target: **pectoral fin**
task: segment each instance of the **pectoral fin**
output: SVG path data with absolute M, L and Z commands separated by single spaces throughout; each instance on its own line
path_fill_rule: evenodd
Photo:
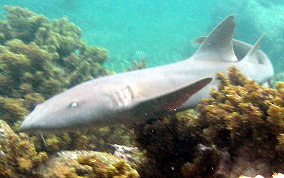
M 136 106 L 137 111 L 149 111 L 153 112 L 153 109 L 155 112 L 164 111 L 172 111 L 184 104 L 188 99 L 190 97 L 212 81 L 212 78 L 205 78 L 189 85 L 184 86 L 179 88 L 162 94 L 158 96 L 151 98 L 143 100 L 145 101 L 140 101 Z

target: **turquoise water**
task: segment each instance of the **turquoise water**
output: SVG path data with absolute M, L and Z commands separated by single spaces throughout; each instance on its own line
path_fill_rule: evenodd
M 235 34 L 235 38 L 251 43 L 255 42 L 260 34 L 265 32 L 266 36 L 262 48 L 269 56 L 276 65 L 276 70 L 280 71 L 283 67 L 283 55 L 278 54 L 283 50 L 284 37 L 283 33 L 284 27 L 284 2 L 280 1 L 267 1 L 263 0 L 253 1 L 244 0 L 236 1 L 230 0 L 226 1 L 218 0 L 176 0 L 174 1 L 166 0 L 82 0 L 32 0 L 5 0 L 0 2 L 0 6 L 7 5 L 15 5 L 27 8 L 36 13 L 42 14 L 52 19 L 60 18 L 66 16 L 83 30 L 83 38 L 91 45 L 96 45 L 108 49 L 110 53 L 110 57 L 106 65 L 110 70 L 121 71 L 131 64 L 131 62 L 145 56 L 148 61 L 148 66 L 155 66 L 174 62 L 185 59 L 194 53 L 195 47 L 191 41 L 198 36 L 205 35 L 224 18 L 231 14 L 236 14 L 237 28 Z M 1 8 L 1 17 L 4 18 L 5 9 Z

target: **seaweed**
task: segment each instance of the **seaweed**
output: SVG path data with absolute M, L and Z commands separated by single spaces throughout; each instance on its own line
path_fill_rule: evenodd
M 240 175 L 244 172 L 259 173 L 269 177 L 275 171 L 283 171 L 284 155 L 282 134 L 284 130 L 283 120 L 284 100 L 283 83 L 278 83 L 275 89 L 259 85 L 255 81 L 248 79 L 239 71 L 235 67 L 231 67 L 227 77 L 223 74 L 218 74 L 219 83 L 218 90 L 212 90 L 210 98 L 204 100 L 198 107 L 200 114 L 199 125 L 208 141 L 213 145 L 216 145 L 217 149 L 222 150 L 228 150 L 232 161 L 229 169 L 233 175 Z
M 17 131 L 24 117 L 38 104 L 42 102 L 46 99 L 68 88 L 85 81 L 101 76 L 106 75 L 111 73 L 102 65 L 108 59 L 108 51 L 102 48 L 95 46 L 90 46 L 83 41 L 81 29 L 65 17 L 60 19 L 50 20 L 46 17 L 30 11 L 24 8 L 12 6 L 5 6 L 7 13 L 7 20 L 0 21 L 0 81 L 1 85 L 0 90 L 0 118 L 5 121 L 16 131 Z M 49 153 L 61 150 L 87 149 L 112 151 L 106 143 L 115 143 L 124 145 L 128 145 L 132 142 L 129 136 L 132 132 L 126 132 L 127 128 L 123 127 L 92 129 L 88 131 L 67 133 L 62 135 L 58 134 L 45 135 L 45 144 L 43 144 L 41 138 L 36 135 L 31 135 L 31 139 L 35 144 L 36 150 L 41 151 L 46 151 Z
M 202 135 L 200 129 L 196 126 L 198 114 L 192 110 L 191 110 L 176 114 L 163 115 L 163 114 L 155 116 L 147 121 L 139 124 L 134 127 L 135 139 L 140 150 L 146 150 L 145 157 L 142 161 L 142 163 L 138 169 L 139 173 L 142 177 L 181 177 L 185 176 L 187 177 L 191 174 L 198 176 L 198 171 L 200 176 L 211 176 L 215 174 L 211 167 L 217 167 L 220 159 L 218 150 L 208 149 L 205 150 L 201 149 L 202 144 L 207 144 L 206 140 Z M 187 165 L 197 166 L 196 169 L 191 168 Z M 212 164 L 208 164 L 210 161 Z
M 104 178 L 113 177 L 121 177 L 138 178 L 139 176 L 136 170 L 131 167 L 126 161 L 113 155 L 107 153 L 90 151 L 63 151 L 47 155 L 47 152 L 37 152 L 33 143 L 31 143 L 27 135 L 22 133 L 18 134 L 14 133 L 13 131 L 5 121 L 0 120 L 0 176 L 3 177 L 72 177 L 106 177 Z
M 34 145 L 30 141 L 26 134 L 22 134 L 16 135 L 12 130 L 7 124 L 7 123 L 0 119 L 0 155 L 1 153 L 0 160 L 0 177 L 12 177 L 35 176 L 34 170 L 41 164 L 46 161 L 47 161 L 48 157 L 45 152 L 37 152 Z
M 175 114 L 165 115 L 164 114 L 158 115 L 134 127 L 137 142 L 140 149 L 146 151 L 145 157 L 138 170 L 142 177 L 236 177 L 242 175 L 251 176 L 255 176 L 259 174 L 265 176 L 270 176 L 275 172 L 284 172 L 284 153 L 284 83 L 278 82 L 275 89 L 257 84 L 256 82 L 247 78 L 235 67 L 230 67 L 228 76 L 219 72 L 217 75 L 219 82 L 218 88 L 212 90 L 209 98 L 204 99 L 197 107 L 198 113 L 190 110 Z

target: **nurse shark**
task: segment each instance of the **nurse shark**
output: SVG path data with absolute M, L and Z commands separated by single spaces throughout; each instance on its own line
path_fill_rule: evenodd
M 77 129 L 83 129 L 87 127 L 96 127 L 135 122 L 138 122 L 146 119 L 157 112 L 173 112 L 195 107 L 202 99 L 208 97 L 211 89 L 217 87 L 218 82 L 215 75 L 218 72 L 227 73 L 229 67 L 233 65 L 248 77 L 261 84 L 267 82 L 274 74 L 272 64 L 266 55 L 258 49 L 260 44 L 261 38 L 253 46 L 237 40 L 233 40 L 233 35 L 235 27 L 234 14 L 225 19 L 206 37 L 202 37 L 197 40 L 201 44 L 193 56 L 186 60 L 175 63 L 162 66 L 121 73 L 102 77 L 82 83 L 55 96 L 36 106 L 34 110 L 27 116 L 20 127 L 21 131 L 43 133 L 51 131 L 59 131 Z

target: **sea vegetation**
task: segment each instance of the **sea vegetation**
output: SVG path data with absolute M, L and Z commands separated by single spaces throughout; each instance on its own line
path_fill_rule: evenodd
M 47 161 L 47 157 L 53 155 L 53 152 L 63 150 L 83 150 L 114 151 L 107 143 L 114 143 L 126 145 L 131 145 L 131 140 L 129 136 L 131 132 L 123 126 L 113 128 L 109 127 L 69 133 L 44 135 L 43 138 L 35 135 L 15 134 L 10 127 L 16 132 L 25 116 L 39 103 L 59 92 L 84 81 L 112 73 L 102 65 L 108 59 L 108 54 L 107 50 L 94 46 L 87 45 L 82 38 L 82 30 L 65 17 L 61 19 L 50 20 L 44 16 L 32 12 L 24 8 L 11 6 L 5 6 L 7 13 L 7 20 L 0 20 L 0 117 L 1 121 L 8 129 L 10 136 L 2 139 L 1 146 L 1 162 L 0 167 L 2 175 L 0 177 L 36 176 L 35 171 L 39 164 Z M 105 175 L 109 174 L 116 175 L 127 175 L 123 173 L 130 169 L 128 164 L 120 161 L 111 167 L 112 172 L 108 171 Z M 95 157 L 89 158 L 96 162 Z M 1 134 L 7 131 L 1 130 Z M 102 171 L 106 171 L 101 167 Z
M 218 150 L 226 150 L 230 155 L 231 162 L 230 167 L 231 173 L 235 175 L 242 172 L 258 172 L 265 176 L 272 175 L 273 171 L 284 171 L 284 149 L 283 144 L 284 124 L 284 83 L 280 82 L 276 84 L 276 90 L 265 86 L 261 86 L 254 81 L 248 79 L 234 67 L 231 67 L 227 78 L 224 74 L 218 74 L 219 83 L 218 90 L 212 90 L 210 98 L 204 100 L 198 107 L 200 114 L 199 122 L 205 136 L 211 144 L 215 145 Z
M 108 178 L 115 177 L 138 178 L 139 176 L 136 170 L 132 169 L 130 165 L 126 163 L 126 161 L 111 154 L 101 152 L 89 151 L 61 151 L 51 156 L 51 157 L 47 162 L 43 164 L 38 168 L 36 170 L 38 177 L 45 177 L 49 178 L 56 177 L 60 177 L 64 178 L 66 177 L 75 178 L 92 177 Z
M 148 120 L 144 123 L 137 124 L 134 131 L 138 148 L 146 151 L 145 156 L 138 170 L 141 177 L 203 177 L 214 176 L 220 161 L 220 152 L 212 147 L 206 146 L 206 138 L 203 137 L 202 131 L 198 126 L 198 115 L 194 110 L 189 110 L 178 114 L 158 115 Z
M 82 38 L 82 32 L 80 28 L 71 22 L 65 17 L 61 19 L 50 20 L 44 16 L 32 12 L 24 8 L 12 6 L 5 6 L 7 13 L 7 20 L 0 20 L 0 86 L 0 119 L 8 123 L 13 130 L 17 131 L 23 119 L 37 104 L 62 91 L 81 82 L 111 73 L 102 65 L 108 59 L 108 54 L 107 50 L 94 46 L 87 45 Z M 34 144 L 37 151 L 45 151 L 50 153 L 56 151 L 62 150 L 87 149 L 96 150 L 113 151 L 107 143 L 114 143 L 126 145 L 130 145 L 131 140 L 129 136 L 132 132 L 122 126 L 113 128 L 108 127 L 79 132 L 66 133 L 57 135 L 53 134 L 44 136 L 44 142 L 39 136 L 31 135 L 30 139 Z
M 37 167 L 43 162 L 47 161 L 48 157 L 45 152 L 37 152 L 34 145 L 28 141 L 29 139 L 26 134 L 22 134 L 16 135 L 13 131 L 5 121 L 1 120 L 0 121 L 0 177 L 31 177 L 35 175 L 34 171 L 36 167 Z
M 113 153 L 114 149 L 108 144 L 121 144 L 129 146 L 132 146 L 134 141 L 131 135 L 134 132 L 126 126 L 117 126 L 115 127 L 104 127 L 85 130 L 69 132 L 64 133 L 60 134 L 50 134 L 44 136 L 44 143 L 41 137 L 37 136 L 30 137 L 35 144 L 37 149 L 38 150 L 52 152 L 63 150 L 88 150 L 105 151 Z
M 63 151 L 48 155 L 46 152 L 37 152 L 33 143 L 30 142 L 28 136 L 22 133 L 18 134 L 14 133 L 13 131 L 5 121 L 1 120 L 0 121 L 0 177 L 8 177 L 6 178 L 15 177 L 31 177 L 40 178 L 44 177 L 48 178 L 57 177 L 79 178 L 88 177 L 100 177 L 104 178 L 113 177 L 119 177 L 138 178 L 139 174 L 124 160 L 108 153 L 91 151 Z
M 142 177 L 171 177 L 175 176 L 182 177 L 237 177 L 241 175 L 254 176 L 258 174 L 266 176 L 271 176 L 275 171 L 284 172 L 284 100 L 284 83 L 277 83 L 275 90 L 271 88 L 257 84 L 255 81 L 248 79 L 234 67 L 230 67 L 228 76 L 220 73 L 217 74 L 219 82 L 218 88 L 211 91 L 211 97 L 203 100 L 198 106 L 198 112 L 190 110 L 179 113 L 175 115 L 158 115 L 147 121 L 136 126 L 135 130 L 136 140 L 141 150 L 146 150 L 145 158 L 142 163 L 139 172 Z
M 0 114 L 1 118 L 13 126 L 17 121 L 21 121 L 26 114 L 37 104 L 57 93 L 80 82 L 84 81 L 110 73 L 101 65 L 107 60 L 108 55 L 106 50 L 95 46 L 88 46 L 81 38 L 82 33 L 79 27 L 72 23 L 66 18 L 51 21 L 42 15 L 36 14 L 26 9 L 12 6 L 5 6 L 7 13 L 7 20 L 0 20 L 0 32 L 1 36 L 0 45 L 0 80 L 1 84 L 0 93 L 1 97 L 0 100 L 1 106 Z

